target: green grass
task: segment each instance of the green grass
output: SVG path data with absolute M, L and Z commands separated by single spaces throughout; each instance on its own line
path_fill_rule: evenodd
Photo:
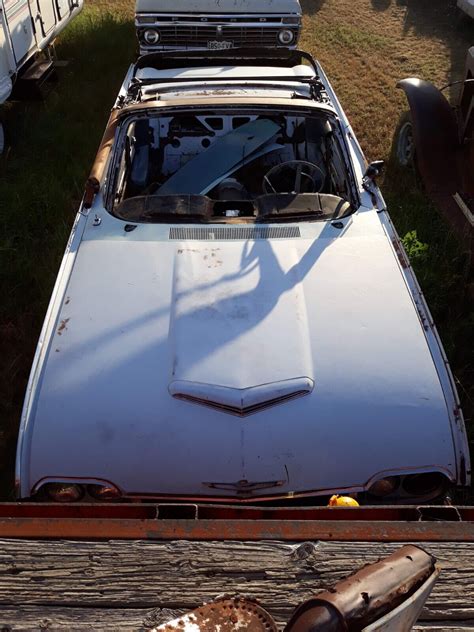
M 468 282 L 468 258 L 467 254 L 454 235 L 450 232 L 434 207 L 427 201 L 415 182 L 413 174 L 400 174 L 399 169 L 389 167 L 384 189 L 386 199 L 390 213 L 400 235 L 405 238 L 404 242 L 418 279 L 428 303 L 441 337 L 453 371 L 463 405 L 469 437 L 474 446 L 474 304 Z M 415 230 L 417 243 L 411 236 Z
M 71 60 L 68 67 L 60 70 L 60 80 L 43 103 L 15 104 L 5 112 L 14 134 L 11 151 L 0 163 L 0 350 L 0 457 L 3 474 L 0 486 L 5 495 L 11 492 L 15 445 L 20 412 L 34 350 L 61 259 L 85 182 L 116 94 L 136 50 L 131 0 L 93 0 L 61 37 L 57 48 L 60 59 Z M 395 87 L 397 79 L 418 73 L 441 84 L 461 76 L 467 44 L 474 41 L 472 23 L 453 21 L 453 0 L 394 0 L 385 11 L 376 11 L 371 0 L 305 0 L 305 33 L 302 44 L 320 58 L 347 111 L 369 159 L 390 158 L 394 131 L 405 106 L 403 95 Z M 470 419 L 474 418 L 474 312 L 466 297 L 465 255 L 434 209 L 419 190 L 411 174 L 398 171 L 390 161 L 383 188 L 392 217 L 402 237 L 416 230 L 416 237 L 406 238 L 418 278 L 429 302 L 459 384 L 465 412 Z
M 27 380 L 38 336 L 73 220 L 83 193 L 83 188 L 110 110 L 127 69 L 135 56 L 134 24 L 120 15 L 87 10 L 73 22 L 61 39 L 57 49 L 60 59 L 70 60 L 70 64 L 59 71 L 60 79 L 44 102 L 21 103 L 9 108 L 6 113 L 8 129 L 14 130 L 11 149 L 0 165 L 0 283 L 2 299 L 0 303 L 0 335 L 1 351 L 0 374 L 0 460 L 4 465 L 3 488 L 11 489 L 11 476 L 18 423 Z

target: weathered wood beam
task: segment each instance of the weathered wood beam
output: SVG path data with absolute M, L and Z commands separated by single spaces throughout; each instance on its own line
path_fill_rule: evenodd
M 255 598 L 279 621 L 286 621 L 297 604 L 340 580 L 366 564 L 373 562 L 397 549 L 397 544 L 322 542 L 293 543 L 273 542 L 193 542 L 113 541 L 109 542 L 0 540 L 0 607 L 5 611 L 27 607 L 105 609 L 154 609 L 190 610 L 222 593 L 239 594 Z M 442 574 L 422 617 L 423 621 L 474 621 L 474 545 L 459 543 L 430 543 L 423 547 L 436 556 L 442 567 Z

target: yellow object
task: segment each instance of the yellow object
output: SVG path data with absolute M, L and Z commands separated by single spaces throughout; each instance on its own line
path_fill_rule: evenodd
M 353 497 L 335 495 L 330 498 L 329 507 L 359 507 L 359 504 Z

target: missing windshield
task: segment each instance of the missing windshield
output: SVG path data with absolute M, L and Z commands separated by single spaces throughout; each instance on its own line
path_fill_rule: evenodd
M 356 208 L 350 172 L 337 122 L 333 116 L 324 112 L 309 114 L 231 110 L 226 112 L 190 112 L 141 117 L 125 123 L 120 138 L 119 151 L 113 166 L 111 211 L 123 220 L 143 222 L 178 222 L 199 223 L 215 221 L 287 221 L 335 219 L 349 214 Z

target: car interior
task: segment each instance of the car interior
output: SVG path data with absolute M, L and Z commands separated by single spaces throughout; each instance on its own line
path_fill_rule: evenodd
M 351 171 L 337 123 L 333 116 L 325 113 L 307 114 L 267 111 L 197 111 L 140 117 L 125 123 L 121 138 L 120 150 L 114 166 L 112 212 L 118 217 L 128 220 L 157 222 L 164 221 L 272 221 L 297 220 L 301 216 L 307 220 L 336 219 L 350 214 L 355 207 L 354 188 L 350 178 Z

